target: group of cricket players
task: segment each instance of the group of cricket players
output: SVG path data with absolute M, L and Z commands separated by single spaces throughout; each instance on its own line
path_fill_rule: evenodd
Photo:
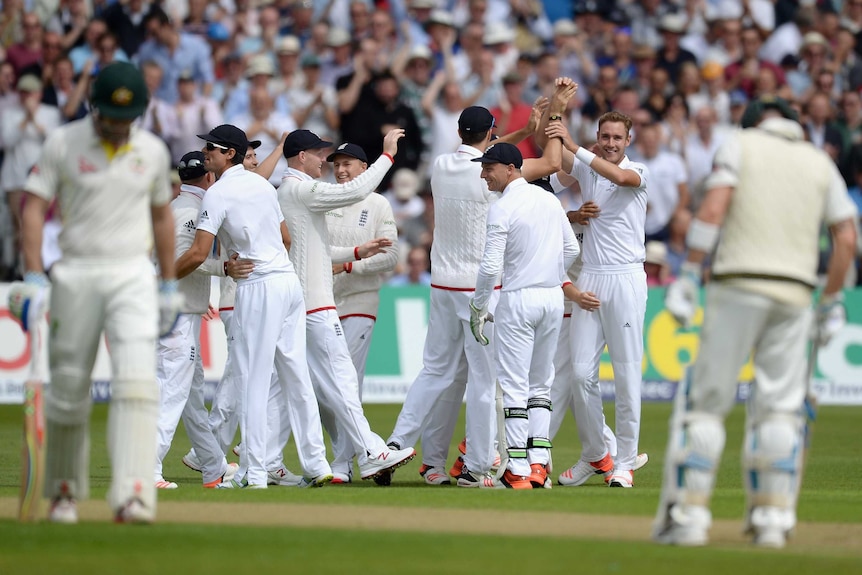
M 428 328 L 421 370 L 386 441 L 372 430 L 362 410 L 361 388 L 383 280 L 398 260 L 397 232 L 389 204 L 375 192 L 392 164 L 405 131 L 395 128 L 383 136 L 383 154 L 370 163 L 363 149 L 349 142 L 327 142 L 305 129 L 287 134 L 274 156 L 259 162 L 244 132 L 229 124 L 215 127 L 179 162 L 180 195 L 170 203 L 165 145 L 130 125 L 146 106 L 146 90 L 134 66 L 114 63 L 101 71 L 93 89 L 93 114 L 52 133 L 27 186 L 23 243 L 27 275 L 11 290 L 10 310 L 28 324 L 43 314 L 50 285 L 51 384 L 47 397 L 47 497 L 51 500 L 50 521 L 76 523 L 76 501 L 88 496 L 88 398 L 84 393 L 101 331 L 108 337 L 114 371 L 108 436 L 114 472 L 109 501 L 119 522 L 153 522 L 157 490 L 178 488 L 162 475 L 162 465 L 181 417 L 193 446 L 182 462 L 202 474 L 203 487 L 239 489 L 352 483 L 355 459 L 359 477 L 387 486 L 422 441 L 421 477 L 429 485 L 522 489 L 549 488 L 553 485 L 551 447 L 567 411 L 574 413 L 582 449 L 580 459 L 556 477 L 561 486 L 578 486 L 599 475 L 609 487 L 633 488 L 634 472 L 649 461 L 638 449 L 643 331 L 647 294 L 643 227 L 649 199 L 649 171 L 625 155 L 632 136 L 632 119 L 614 110 L 599 118 L 595 145 L 588 149 L 571 140 L 563 117 L 578 87 L 568 78 L 557 78 L 553 95 L 535 105 L 529 127 L 510 134 L 494 134 L 494 117 L 483 107 L 467 107 L 458 118 L 459 149 L 433 159 L 430 173 L 435 217 Z M 746 527 L 756 545 L 782 547 L 795 526 L 805 428 L 806 348 L 813 328 L 817 345 L 826 342 L 845 322 L 840 290 L 855 247 L 855 208 L 831 159 L 808 142 L 793 110 L 779 98 L 752 101 L 739 130 L 718 150 L 704 200 L 688 231 L 689 260 L 667 293 L 666 308 L 683 325 L 689 326 L 699 303 L 703 259 L 713 257 L 699 357 L 677 393 L 653 540 L 676 545 L 705 545 L 711 521 L 709 502 L 724 441 L 724 418 L 732 406 L 739 369 L 753 349 L 756 377 L 749 407 L 745 443 Z M 220 314 L 228 337 L 228 360 L 209 413 L 204 405 L 199 329 L 209 307 L 211 276 L 221 276 Z M 37 253 L 48 200 L 61 200 L 63 257 L 46 277 Z M 812 311 L 818 231 L 824 221 L 834 236 L 829 272 L 817 309 Z M 600 358 L 606 346 L 614 369 L 615 431 L 606 426 L 598 378 Z M 554 190 L 578 189 L 583 205 L 567 214 L 553 194 L 530 182 L 545 178 Z M 467 426 L 454 467 L 447 469 L 448 450 L 464 400 Z M 542 157 L 524 159 L 515 144 L 532 134 L 543 149 Z M 283 451 L 293 435 L 301 468 L 296 475 L 284 466 Z M 96 208 L 118 194 L 127 196 L 123 218 Z M 277 191 L 267 182 L 280 153 L 289 164 Z M 143 271 L 154 238 L 160 278 L 158 293 L 152 273 Z M 321 180 L 322 163 L 331 162 L 336 183 Z M 81 173 L 79 155 L 86 154 L 98 173 Z M 238 464 L 226 462 L 239 427 Z M 332 457 L 326 455 L 323 431 L 331 438 Z

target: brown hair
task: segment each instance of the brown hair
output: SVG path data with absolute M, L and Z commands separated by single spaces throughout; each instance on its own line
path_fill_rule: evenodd
M 600 129 L 603 124 L 607 122 L 616 122 L 623 123 L 626 129 L 626 134 L 630 133 L 632 126 L 632 121 L 630 117 L 618 111 L 609 111 L 598 118 L 598 128 Z

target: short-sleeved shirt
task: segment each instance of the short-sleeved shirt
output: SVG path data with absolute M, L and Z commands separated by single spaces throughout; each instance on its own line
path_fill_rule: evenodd
M 601 210 L 599 217 L 591 219 L 589 225 L 585 228 L 582 259 L 585 266 L 625 265 L 644 262 L 645 258 L 645 225 L 649 171 L 643 164 L 631 161 L 625 156 L 618 166 L 624 170 L 635 170 L 640 176 L 640 185 L 635 188 L 618 186 L 602 176 L 576 158 L 570 175 L 579 181 L 583 203 L 594 201 Z
M 140 47 L 137 57 L 137 62 L 141 63 L 152 60 L 159 64 L 163 71 L 163 78 L 160 86 L 156 92 L 155 96 L 169 103 L 174 103 L 178 98 L 178 91 L 177 84 L 181 74 L 190 73 L 194 79 L 202 84 L 212 84 L 215 80 L 213 61 L 209 45 L 202 38 L 182 32 L 179 35 L 179 46 L 172 52 L 166 47 L 151 39 L 144 42 Z
M 253 260 L 254 270 L 247 279 L 237 282 L 252 281 L 274 273 L 295 272 L 282 240 L 281 224 L 284 220 L 274 187 L 258 174 L 248 171 L 240 164 L 226 170 L 215 184 L 209 188 L 203 199 L 197 228 L 217 236 L 221 230 L 228 235 L 231 251 L 238 253 L 240 258 Z
M 88 117 L 60 127 L 49 135 L 40 158 L 25 183 L 26 190 L 49 201 L 57 198 L 63 227 L 59 242 L 64 257 L 97 258 L 127 258 L 141 255 L 148 256 L 153 246 L 151 207 L 169 204 L 172 197 L 169 153 L 165 144 L 151 133 L 133 128 L 129 141 L 110 157 L 95 131 L 92 118 Z

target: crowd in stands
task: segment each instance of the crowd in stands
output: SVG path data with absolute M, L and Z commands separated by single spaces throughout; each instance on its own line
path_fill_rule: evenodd
M 525 127 L 534 99 L 551 93 L 555 77 L 570 76 L 581 86 L 566 119 L 575 141 L 588 146 L 595 137 L 596 118 L 613 108 L 633 118 L 631 157 L 647 165 L 651 173 L 646 231 L 651 284 L 664 285 L 675 274 L 684 256 L 684 237 L 712 163 L 712 155 L 751 99 L 769 94 L 787 98 L 798 111 L 809 140 L 832 155 L 862 209 L 862 0 L 4 0 L 0 2 L 0 188 L 5 197 L 0 252 L 0 280 L 16 275 L 14 222 L 21 203 L 23 182 L 47 134 L 58 125 L 86 115 L 89 78 L 116 59 L 132 61 L 142 68 L 152 97 L 140 125 L 165 139 L 175 160 L 201 145 L 197 135 L 227 121 L 262 143 L 256 154 L 262 158 L 278 146 L 283 133 L 305 127 L 332 141 L 358 143 L 372 159 L 381 153 L 382 134 L 397 125 L 407 130 L 393 169 L 379 190 L 392 204 L 404 245 L 399 284 L 422 283 L 428 276 L 419 272 L 433 238 L 433 203 L 426 178 L 431 160 L 458 147 L 457 118 L 464 107 L 481 104 L 493 112 L 499 134 Z M 525 158 L 541 155 L 531 138 L 519 145 Z M 564 206 L 577 207 L 577 192 L 560 194 Z M 271 183 L 279 185 L 282 169 L 276 169 Z

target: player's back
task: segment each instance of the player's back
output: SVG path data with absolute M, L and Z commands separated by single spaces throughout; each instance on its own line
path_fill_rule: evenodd
M 462 144 L 455 153 L 440 155 L 435 161 L 431 171 L 431 187 L 434 203 L 434 240 L 431 251 L 432 285 L 451 288 L 470 289 L 475 287 L 485 242 L 487 213 L 490 202 L 497 198 L 487 188 L 485 181 L 481 179 L 481 164 L 470 160 L 482 157 L 482 152 L 471 146 Z

